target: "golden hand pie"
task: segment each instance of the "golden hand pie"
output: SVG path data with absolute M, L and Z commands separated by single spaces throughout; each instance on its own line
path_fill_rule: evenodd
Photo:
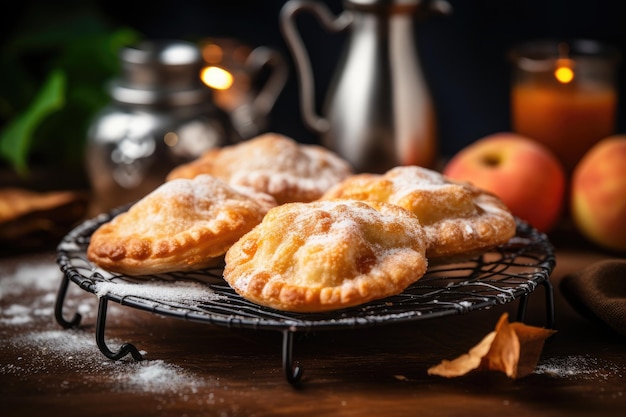
M 133 275 L 141 275 L 198 269 L 214 264 L 216 258 L 222 256 L 233 243 L 259 223 L 268 210 L 277 204 L 271 196 L 242 187 L 233 187 L 208 175 L 201 175 L 191 179 L 180 179 L 166 182 L 110 221 L 100 226 L 92 235 L 87 251 L 88 259 L 103 269 Z
M 429 243 L 426 254 L 430 260 L 437 259 L 442 261 L 468 257 L 507 242 L 516 232 L 516 222 L 509 210 L 499 198 L 468 183 L 455 182 L 435 171 L 416 166 L 398 166 L 381 175 L 373 174 L 358 174 L 348 178 L 325 193 L 322 199 L 350 199 L 391 203 L 407 209 L 417 216 L 425 229 Z
M 245 185 L 274 196 L 279 204 L 290 202 L 308 202 L 318 199 L 328 189 L 353 173 L 348 163 L 330 151 L 320 146 L 300 144 L 288 137 L 273 133 L 268 133 L 244 142 L 221 148 L 211 149 L 195 160 L 177 167 L 169 173 L 166 179 L 190 178 L 203 173 L 212 175 L 232 185 Z
M 400 207 L 384 203 L 339 200 L 304 203 L 288 203 L 271 209 L 260 224 L 244 236 L 227 251 L 224 278 L 235 291 L 245 298 L 259 304 L 280 310 L 300 312 L 317 312 L 341 309 L 397 294 L 423 276 L 427 267 L 425 252 L 426 242 L 423 229 L 415 216 Z

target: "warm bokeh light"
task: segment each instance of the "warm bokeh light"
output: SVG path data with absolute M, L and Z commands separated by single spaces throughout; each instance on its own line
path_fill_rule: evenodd
M 572 68 L 572 64 L 571 60 L 567 59 L 560 59 L 557 63 L 557 67 L 554 72 L 555 78 L 560 82 L 564 84 L 571 82 L 574 78 L 575 74 Z
M 222 49 L 219 45 L 213 44 L 206 44 L 202 49 L 202 53 L 203 57 L 207 63 L 212 64 L 216 64 L 222 62 L 224 53 Z
M 164 135 L 164 139 L 163 139 L 165 144 L 170 147 L 175 146 L 178 142 L 178 136 L 176 133 L 172 132 L 168 132 Z
M 200 76 L 203 82 L 208 86 L 215 89 L 221 90 L 225 90 L 231 87 L 233 83 L 233 77 L 231 73 L 224 69 L 219 67 L 213 66 L 206 66 L 202 71 Z

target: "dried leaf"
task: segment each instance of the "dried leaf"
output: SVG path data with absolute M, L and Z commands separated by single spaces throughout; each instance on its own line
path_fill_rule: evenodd
M 507 314 L 503 314 L 500 318 L 495 329 L 496 334 L 487 354 L 482 359 L 478 370 L 484 370 L 501 371 L 511 378 L 515 378 L 517 373 L 517 367 L 520 356 L 521 347 L 520 342 L 514 330 L 509 324 Z
M 517 368 L 517 378 L 523 377 L 533 372 L 537 364 L 544 346 L 545 340 L 557 332 L 555 330 L 542 328 L 538 327 L 528 326 L 522 323 L 514 322 L 509 325 L 513 328 L 519 340 L 521 348 L 520 352 L 520 356 Z
M 481 342 L 474 347 L 466 354 L 460 356 L 452 361 L 444 360 L 439 364 L 428 369 L 428 374 L 433 375 L 437 375 L 445 377 L 453 377 L 463 375 L 479 367 L 482 359 L 487 353 L 496 335 L 495 330 L 483 338 Z
M 500 318 L 494 330 L 487 335 L 466 354 L 462 355 L 451 361 L 445 359 L 439 364 L 428 369 L 428 374 L 446 377 L 453 377 L 465 375 L 472 371 L 496 371 L 505 373 L 509 377 L 514 379 L 529 375 L 535 368 L 544 345 L 545 340 L 556 331 L 527 325 L 517 322 L 509 323 L 508 314 L 504 313 Z

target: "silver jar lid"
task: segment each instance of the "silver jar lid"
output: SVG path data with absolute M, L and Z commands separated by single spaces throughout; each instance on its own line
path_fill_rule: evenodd
M 198 46 L 190 42 L 162 40 L 163 41 L 146 41 L 120 49 L 121 74 L 119 78 L 112 81 L 109 86 L 109 92 L 113 99 L 122 103 L 144 105 L 188 105 L 197 104 L 211 99 L 211 90 L 203 84 L 200 78 L 200 72 L 204 63 Z

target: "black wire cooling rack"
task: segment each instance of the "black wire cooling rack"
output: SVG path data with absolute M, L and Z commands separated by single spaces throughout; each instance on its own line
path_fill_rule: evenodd
M 348 329 L 435 318 L 466 313 L 519 300 L 517 320 L 524 321 L 528 296 L 540 285 L 545 286 L 546 327 L 552 328 L 554 323 L 553 291 L 549 278 L 555 265 L 554 249 L 546 236 L 518 219 L 516 236 L 507 243 L 477 257 L 460 263 L 430 266 L 425 275 L 416 283 L 398 295 L 342 310 L 320 313 L 294 313 L 275 310 L 258 305 L 239 296 L 222 278 L 223 266 L 185 273 L 173 273 L 154 276 L 132 277 L 101 270 L 87 260 L 86 251 L 92 233 L 102 224 L 108 221 L 125 209 L 118 209 L 84 222 L 63 238 L 57 249 L 57 262 L 64 275 L 58 293 L 55 308 L 55 317 L 58 323 L 66 328 L 77 326 L 82 318 L 77 312 L 69 322 L 63 315 L 63 306 L 69 283 L 73 282 L 82 289 L 98 296 L 99 302 L 96 330 L 96 343 L 106 357 L 116 360 L 129 354 L 136 360 L 142 360 L 142 356 L 133 344 L 126 343 L 116 351 L 110 350 L 105 341 L 104 333 L 108 300 L 130 307 L 170 317 L 228 327 L 281 331 L 283 335 L 283 367 L 287 380 L 292 384 L 299 383 L 303 369 L 292 361 L 293 339 L 294 333 L 327 330 Z M 201 287 L 196 300 L 193 295 L 182 300 L 166 296 L 169 290 L 176 292 L 176 283 L 192 283 Z M 157 292 L 141 291 L 148 285 L 157 288 Z M 116 287 L 123 287 L 125 291 L 116 291 Z M 108 289 L 102 294 L 103 284 Z

